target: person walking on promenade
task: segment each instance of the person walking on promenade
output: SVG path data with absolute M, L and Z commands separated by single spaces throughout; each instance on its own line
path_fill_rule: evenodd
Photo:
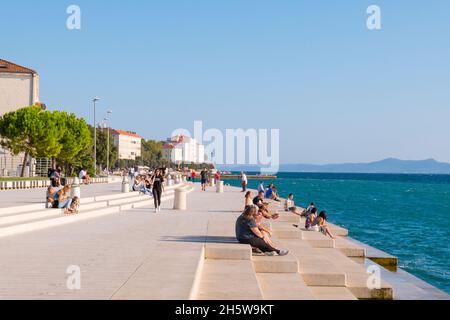
M 152 190 L 154 201 L 155 208 L 155 212 L 161 211 L 161 199 L 163 188 L 164 177 L 162 172 L 159 168 L 155 170 L 155 171 L 151 178 Z
M 242 188 L 242 192 L 246 192 L 247 190 L 248 179 L 246 174 L 244 173 L 246 172 L 241 172 L 241 180 Z
M 209 174 L 205 167 L 203 168 L 200 174 L 201 176 L 201 185 L 202 191 L 206 191 L 206 187 L 208 182 L 208 178 Z

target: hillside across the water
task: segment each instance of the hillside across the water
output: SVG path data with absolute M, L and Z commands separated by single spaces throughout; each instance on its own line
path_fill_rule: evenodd
M 421 160 L 404 160 L 392 158 L 388 158 L 380 161 L 365 163 L 353 163 L 331 164 L 322 165 L 304 164 L 284 164 L 280 165 L 279 172 L 313 172 L 336 173 L 375 173 L 410 174 L 450 174 L 450 163 L 439 162 L 433 159 Z M 232 166 L 225 169 L 237 171 L 240 170 L 257 172 L 261 169 L 256 166 Z

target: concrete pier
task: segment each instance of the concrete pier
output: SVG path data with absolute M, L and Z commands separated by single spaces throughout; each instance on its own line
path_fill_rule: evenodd
M 243 208 L 242 194 L 239 188 L 225 186 L 222 193 L 217 193 L 215 188 L 210 187 L 203 193 L 198 185 L 187 184 L 166 187 L 161 213 L 154 213 L 152 198 L 134 193 L 122 194 L 120 182 L 112 185 L 81 186 L 83 194 L 80 215 L 66 217 L 54 209 L 31 210 L 35 200 L 43 199 L 44 194 L 34 194 L 35 190 L 19 191 L 4 204 L 9 191 L 0 192 L 0 233 L 6 232 L 0 239 L 0 299 L 198 299 L 292 299 L 296 300 L 337 299 L 341 300 L 368 299 L 449 299 L 448 295 L 401 271 L 391 272 L 381 267 L 381 288 L 367 288 L 367 267 L 375 263 L 364 256 L 367 251 L 343 236 L 336 241 L 330 241 L 319 234 L 311 235 L 293 227 L 291 216 L 285 214 L 270 225 L 274 233 L 273 240 L 277 246 L 290 249 L 291 253 L 285 257 L 252 256 L 249 246 L 238 244 L 234 237 L 234 223 Z M 181 188 L 189 193 L 189 206 L 182 212 L 173 209 L 176 188 Z M 73 290 L 67 286 L 71 266 L 79 267 L 80 290 Z M 42 228 L 30 228 L 49 224 Z

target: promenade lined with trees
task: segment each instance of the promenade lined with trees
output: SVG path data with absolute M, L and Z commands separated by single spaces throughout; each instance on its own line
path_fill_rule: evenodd
M 24 157 L 21 174 L 22 178 L 25 172 L 25 168 L 29 157 L 36 158 L 47 158 L 52 159 L 52 167 L 56 166 L 56 162 L 72 164 L 79 154 L 84 150 L 88 149 L 92 142 L 92 137 L 89 130 L 89 127 L 84 119 L 78 118 L 73 114 L 61 111 L 50 111 L 44 110 L 39 106 L 30 106 L 7 113 L 0 118 L 0 134 L 1 138 L 0 145 L 8 150 L 15 155 L 23 153 Z
M 20 176 L 24 177 L 28 158 L 43 158 L 52 159 L 52 167 L 60 166 L 67 176 L 75 176 L 80 168 L 87 170 L 91 176 L 94 172 L 94 127 L 90 126 L 84 119 L 63 111 L 55 111 L 43 110 L 41 106 L 35 105 L 4 114 L 0 119 L 0 146 L 8 150 L 14 155 L 24 154 L 24 159 Z M 142 155 L 134 160 L 118 160 L 118 149 L 114 144 L 110 133 L 108 142 L 108 128 L 97 127 L 97 164 L 101 172 L 102 167 L 106 167 L 108 152 L 107 144 L 109 143 L 109 162 L 112 168 L 120 169 L 126 167 L 146 166 L 150 168 L 163 167 L 200 169 L 206 165 L 200 164 L 189 164 L 185 163 L 175 164 L 170 163 L 163 155 L 162 149 L 165 142 L 142 139 Z

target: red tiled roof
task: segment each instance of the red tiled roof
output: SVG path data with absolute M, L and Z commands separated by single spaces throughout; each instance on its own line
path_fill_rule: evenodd
M 121 130 L 115 130 L 115 129 L 111 131 L 114 133 L 120 135 L 124 135 L 133 137 L 137 138 L 142 139 L 142 137 L 135 133 L 133 133 Z
M 33 74 L 37 74 L 37 72 L 31 69 L 23 67 L 8 61 L 0 59 L 0 72 L 5 73 L 16 73 Z

